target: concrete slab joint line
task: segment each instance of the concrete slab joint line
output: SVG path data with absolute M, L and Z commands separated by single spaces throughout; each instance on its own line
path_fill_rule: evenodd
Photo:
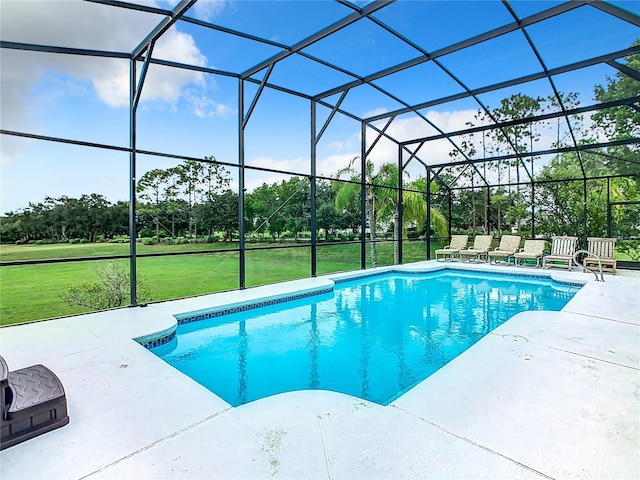
M 127 455 L 122 457 L 117 460 L 79 478 L 78 480 L 83 480 L 105 471 L 112 467 L 121 463 L 161 443 L 162 442 L 175 437 L 204 423 L 229 411 L 232 407 L 228 408 L 210 415 L 198 422 L 192 424 L 168 435 L 144 446 L 138 450 L 134 451 Z
M 417 418 L 421 421 L 435 427 L 441 431 L 456 438 L 490 453 L 505 459 L 525 469 L 550 480 L 555 480 L 554 478 L 548 475 L 500 453 L 468 438 L 454 433 L 440 425 L 408 411 L 396 405 L 392 404 L 391 407 L 396 408 L 404 413 Z
M 328 457 L 325 441 L 325 438 L 323 432 L 321 416 L 316 407 L 315 411 L 318 423 L 319 429 L 325 461 L 327 471 L 328 479 L 331 480 L 333 479 L 331 472 L 330 461 Z

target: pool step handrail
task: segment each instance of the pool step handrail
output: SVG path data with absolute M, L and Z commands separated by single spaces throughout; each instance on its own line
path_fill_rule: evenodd
M 596 281 L 600 281 L 604 282 L 604 276 L 601 259 L 599 255 L 590 252 L 586 250 L 579 250 L 574 253 L 573 257 L 573 261 L 577 267 L 581 267 L 584 269 L 589 271 L 595 275 Z M 580 254 L 586 254 L 587 257 L 595 257 L 598 261 L 598 272 L 595 271 L 588 266 L 582 264 L 582 265 L 578 262 L 577 257 Z M 599 271 L 600 277 L 597 276 Z

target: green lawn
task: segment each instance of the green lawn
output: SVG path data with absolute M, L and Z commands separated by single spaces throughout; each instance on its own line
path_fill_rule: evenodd
M 34 244 L 18 245 L 0 245 L 0 261 L 33 260 L 59 258 L 71 258 L 116 255 L 129 255 L 129 243 L 87 243 L 85 244 L 61 244 L 39 245 Z M 177 252 L 211 250 L 238 248 L 238 243 L 216 242 L 214 243 L 202 243 L 171 245 L 166 244 L 144 245 L 138 242 L 136 248 L 138 254 L 169 252 Z
M 59 297 L 69 286 L 98 280 L 94 268 L 107 260 L 31 265 L 7 266 L 0 268 L 0 325 L 6 325 L 91 311 L 86 308 L 69 306 Z M 152 288 L 152 301 L 166 300 L 214 292 L 237 289 L 239 284 L 239 265 L 237 252 L 214 253 L 138 258 L 138 275 Z M 310 277 L 310 246 L 291 249 L 265 250 L 248 250 L 246 256 L 246 286 Z M 5 245 L 1 247 L 3 260 L 43 258 L 67 258 L 129 253 L 126 244 L 64 244 L 60 245 Z M 317 274 L 322 274 L 360 269 L 360 244 L 354 243 L 343 245 L 323 244 L 317 248 Z M 219 244 L 194 244 L 190 245 L 172 245 L 140 246 L 139 253 L 212 249 Z M 420 242 L 404 242 L 404 263 L 425 259 L 425 244 Z M 393 265 L 393 243 L 380 243 L 378 247 L 379 265 Z M 116 261 L 127 267 L 128 259 Z M 441 246 L 432 243 L 432 250 Z

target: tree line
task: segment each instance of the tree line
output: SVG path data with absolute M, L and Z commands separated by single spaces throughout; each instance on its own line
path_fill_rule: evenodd
M 515 94 L 503 99 L 498 107 L 479 110 L 467 127 L 473 128 L 492 122 L 509 122 L 504 128 L 476 131 L 461 136 L 450 155 L 453 162 L 480 157 L 499 157 L 507 152 L 516 152 L 518 157 L 487 162 L 481 166 L 462 164 L 439 173 L 431 186 L 433 197 L 430 227 L 426 226 L 426 181 L 424 177 L 410 180 L 403 175 L 403 224 L 399 223 L 397 211 L 398 168 L 390 163 L 376 167 L 370 158 L 365 163 L 365 229 L 370 239 L 376 240 L 378 233 L 395 239 L 427 232 L 444 234 L 447 227 L 445 217 L 450 216 L 453 230 L 504 232 L 514 230 L 526 235 L 532 233 L 530 221 L 533 205 L 536 233 L 545 235 L 576 234 L 584 230 L 585 214 L 589 235 L 605 235 L 607 228 L 606 201 L 638 200 L 640 196 L 640 177 L 636 171 L 640 156 L 637 144 L 624 144 L 579 153 L 572 151 L 556 155 L 543 167 L 534 172 L 534 163 L 541 159 L 533 154 L 542 139 L 542 132 L 556 129 L 557 136 L 551 147 L 561 147 L 572 142 L 560 137 L 560 118 L 531 124 L 511 121 L 578 106 L 580 101 L 575 93 L 553 97 L 546 98 Z M 230 188 L 230 173 L 211 156 L 201 161 L 185 160 L 173 168 L 151 170 L 141 177 L 137 186 L 137 233 L 150 243 L 178 239 L 210 241 L 232 241 L 239 233 L 238 193 Z M 128 201 L 111 203 L 103 196 L 93 193 L 76 198 L 64 197 L 46 199 L 0 218 L 0 238 L 2 242 L 69 242 L 107 240 L 128 235 Z M 286 237 L 308 236 L 311 226 L 311 186 L 308 176 L 292 176 L 287 180 L 263 185 L 245 194 L 245 231 L 250 240 L 277 240 Z M 320 240 L 351 240 L 361 232 L 361 214 L 359 161 L 357 157 L 330 180 L 316 180 L 316 221 Z M 640 137 L 640 112 L 625 105 L 597 111 L 586 128 L 580 115 L 573 116 L 571 129 L 579 144 L 597 143 L 598 139 L 620 140 Z M 594 86 L 594 97 L 599 103 L 640 95 L 639 82 L 619 71 L 607 84 Z M 636 237 L 640 235 L 637 209 L 618 205 L 612 208 L 617 236 Z M 585 213 L 583 181 L 555 181 L 585 176 L 629 175 L 608 180 L 589 180 Z M 471 188 L 451 191 L 451 212 L 443 186 L 456 184 Z M 640 71 L 640 54 L 626 57 L 628 67 Z M 482 175 L 493 183 L 514 184 L 510 186 L 486 187 L 481 180 Z M 530 176 L 537 182 L 534 189 L 522 184 Z

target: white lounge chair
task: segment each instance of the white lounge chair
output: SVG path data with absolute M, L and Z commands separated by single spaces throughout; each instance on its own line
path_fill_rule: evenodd
M 577 248 L 578 242 L 578 237 L 568 236 L 558 236 L 552 238 L 551 254 L 543 257 L 542 267 L 545 269 L 554 266 L 561 266 L 566 265 L 569 271 L 572 269 L 572 260 Z
M 602 267 L 610 267 L 614 275 L 616 271 L 617 262 L 614 258 L 614 250 L 616 242 L 616 238 L 610 238 L 588 237 L 587 241 L 588 245 L 588 252 L 599 256 Z M 586 267 L 593 266 L 598 266 L 598 259 L 594 257 L 586 257 L 583 261 L 583 271 L 586 271 Z
M 521 236 L 515 235 L 502 235 L 499 246 L 493 250 L 488 252 L 488 257 L 490 262 L 492 261 L 497 264 L 506 258 L 508 263 L 509 257 L 513 257 L 520 247 Z
M 493 239 L 493 235 L 475 235 L 474 242 L 472 247 L 468 249 L 462 250 L 459 253 L 460 258 L 467 257 L 467 261 L 471 261 L 473 256 L 477 262 L 483 256 L 486 262 L 488 252 L 490 250 Z
M 467 248 L 468 239 L 468 235 L 452 235 L 451 237 L 450 244 L 441 249 L 436 249 L 435 254 L 436 260 L 439 261 L 439 256 L 441 256 L 443 260 L 452 260 L 455 254 L 456 254 L 462 250 Z
M 522 266 L 525 260 L 536 260 L 536 268 L 540 266 L 540 261 L 544 254 L 545 244 L 546 244 L 545 240 L 524 240 L 524 247 L 514 254 L 515 262 L 516 266 Z

